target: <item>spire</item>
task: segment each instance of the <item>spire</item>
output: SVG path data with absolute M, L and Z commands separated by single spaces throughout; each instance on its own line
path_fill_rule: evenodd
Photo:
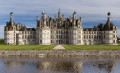
M 59 19 L 61 17 L 61 13 L 59 8 L 58 17 Z
M 76 24 L 76 11 L 74 11 L 73 16 L 73 26 L 77 25 Z
M 111 20 L 110 22 L 111 13 L 109 11 L 107 14 L 108 19 L 106 24 L 109 26 L 108 29 L 110 26 Z
M 74 11 L 73 16 L 73 20 L 76 19 L 76 11 Z

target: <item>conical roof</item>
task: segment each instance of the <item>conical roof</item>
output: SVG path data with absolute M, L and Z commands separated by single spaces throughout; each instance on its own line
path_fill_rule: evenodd
M 115 25 L 111 22 L 110 17 L 110 11 L 108 14 L 108 19 L 104 27 L 104 30 L 113 30 L 113 26 Z

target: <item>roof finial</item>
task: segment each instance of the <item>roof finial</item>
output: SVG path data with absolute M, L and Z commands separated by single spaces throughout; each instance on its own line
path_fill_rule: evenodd
M 74 14 L 77 14 L 76 10 L 75 9 Z
M 11 11 L 10 16 L 13 16 L 13 12 L 12 13 Z
M 59 7 L 59 11 L 60 13 L 60 9 Z
M 42 11 L 42 15 L 43 14 L 46 12 Z
M 110 14 L 112 13 L 108 12 L 108 16 L 112 15 Z
M 108 17 L 109 22 L 110 21 L 111 13 L 109 12 L 107 13 Z
M 13 12 L 11 12 L 10 15 L 10 21 L 13 26 L 14 21 L 13 18 Z

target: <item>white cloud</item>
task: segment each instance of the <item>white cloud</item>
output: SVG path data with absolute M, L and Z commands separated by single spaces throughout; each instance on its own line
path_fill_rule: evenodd
M 110 10 L 111 12 L 115 14 L 115 15 L 120 14 L 119 12 L 120 8 L 119 9 L 120 4 L 119 6 L 120 1 L 118 0 L 0 0 L 0 9 L 3 9 L 0 12 L 1 13 L 7 13 L 11 11 L 13 11 L 17 14 L 41 14 L 39 13 L 43 10 L 49 13 L 54 14 L 55 14 L 58 9 L 59 8 L 63 9 L 63 13 L 71 14 L 75 9 L 80 15 L 80 13 L 89 14 L 104 14 Z
M 3 38 L 4 36 L 4 25 L 0 25 L 0 38 Z
M 76 10 L 77 12 L 77 14 L 80 18 L 80 16 L 86 19 L 86 21 L 94 21 L 95 19 L 100 20 L 105 20 L 106 13 L 109 11 L 111 11 L 113 20 L 117 20 L 120 19 L 120 12 L 119 14 L 120 9 L 119 6 L 120 8 L 119 2 L 120 4 L 120 0 L 0 0 L 0 17 L 1 19 L 2 15 L 8 15 L 12 10 L 17 16 L 18 14 L 23 15 L 36 15 L 34 16 L 38 15 L 40 16 L 42 11 L 44 11 L 49 15 L 55 16 L 53 15 L 57 14 L 58 9 L 61 8 L 61 12 L 66 15 L 72 15 L 73 11 Z M 93 16 L 90 16 L 91 15 Z
M 0 24 L 2 24 L 3 24 L 1 20 L 1 19 L 5 19 L 4 22 L 7 21 L 8 21 L 6 17 L 6 16 L 10 17 L 8 16 L 11 11 L 13 11 L 15 15 L 23 15 L 36 16 L 38 16 L 36 15 L 41 16 L 41 12 L 44 11 L 49 15 L 53 17 L 56 13 L 57 14 L 59 8 L 61 9 L 61 13 L 64 14 L 66 15 L 64 16 L 72 16 L 73 11 L 76 10 L 77 12 L 77 17 L 81 17 L 83 18 L 83 22 L 92 22 L 97 21 L 106 20 L 107 15 L 106 15 L 109 10 L 112 14 L 112 20 L 118 22 L 116 23 L 120 23 L 120 0 L 0 0 Z M 31 24 L 31 26 L 27 25 L 30 23 L 26 21 L 20 23 L 25 23 L 27 24 L 25 25 L 30 27 L 34 24 Z M 118 24 L 117 24 L 119 28 L 120 28 L 120 25 Z M 1 28 L 0 30 L 0 35 L 1 33 Z M 22 18 L 25 19 L 27 18 Z M 0 25 L 1 26 L 3 25 Z
M 120 28 L 119 27 L 117 31 L 117 35 L 120 39 Z

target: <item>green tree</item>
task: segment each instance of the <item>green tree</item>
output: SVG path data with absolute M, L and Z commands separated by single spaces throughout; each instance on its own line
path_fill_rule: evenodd
M 4 39 L 0 39 L 0 44 L 4 44 Z

